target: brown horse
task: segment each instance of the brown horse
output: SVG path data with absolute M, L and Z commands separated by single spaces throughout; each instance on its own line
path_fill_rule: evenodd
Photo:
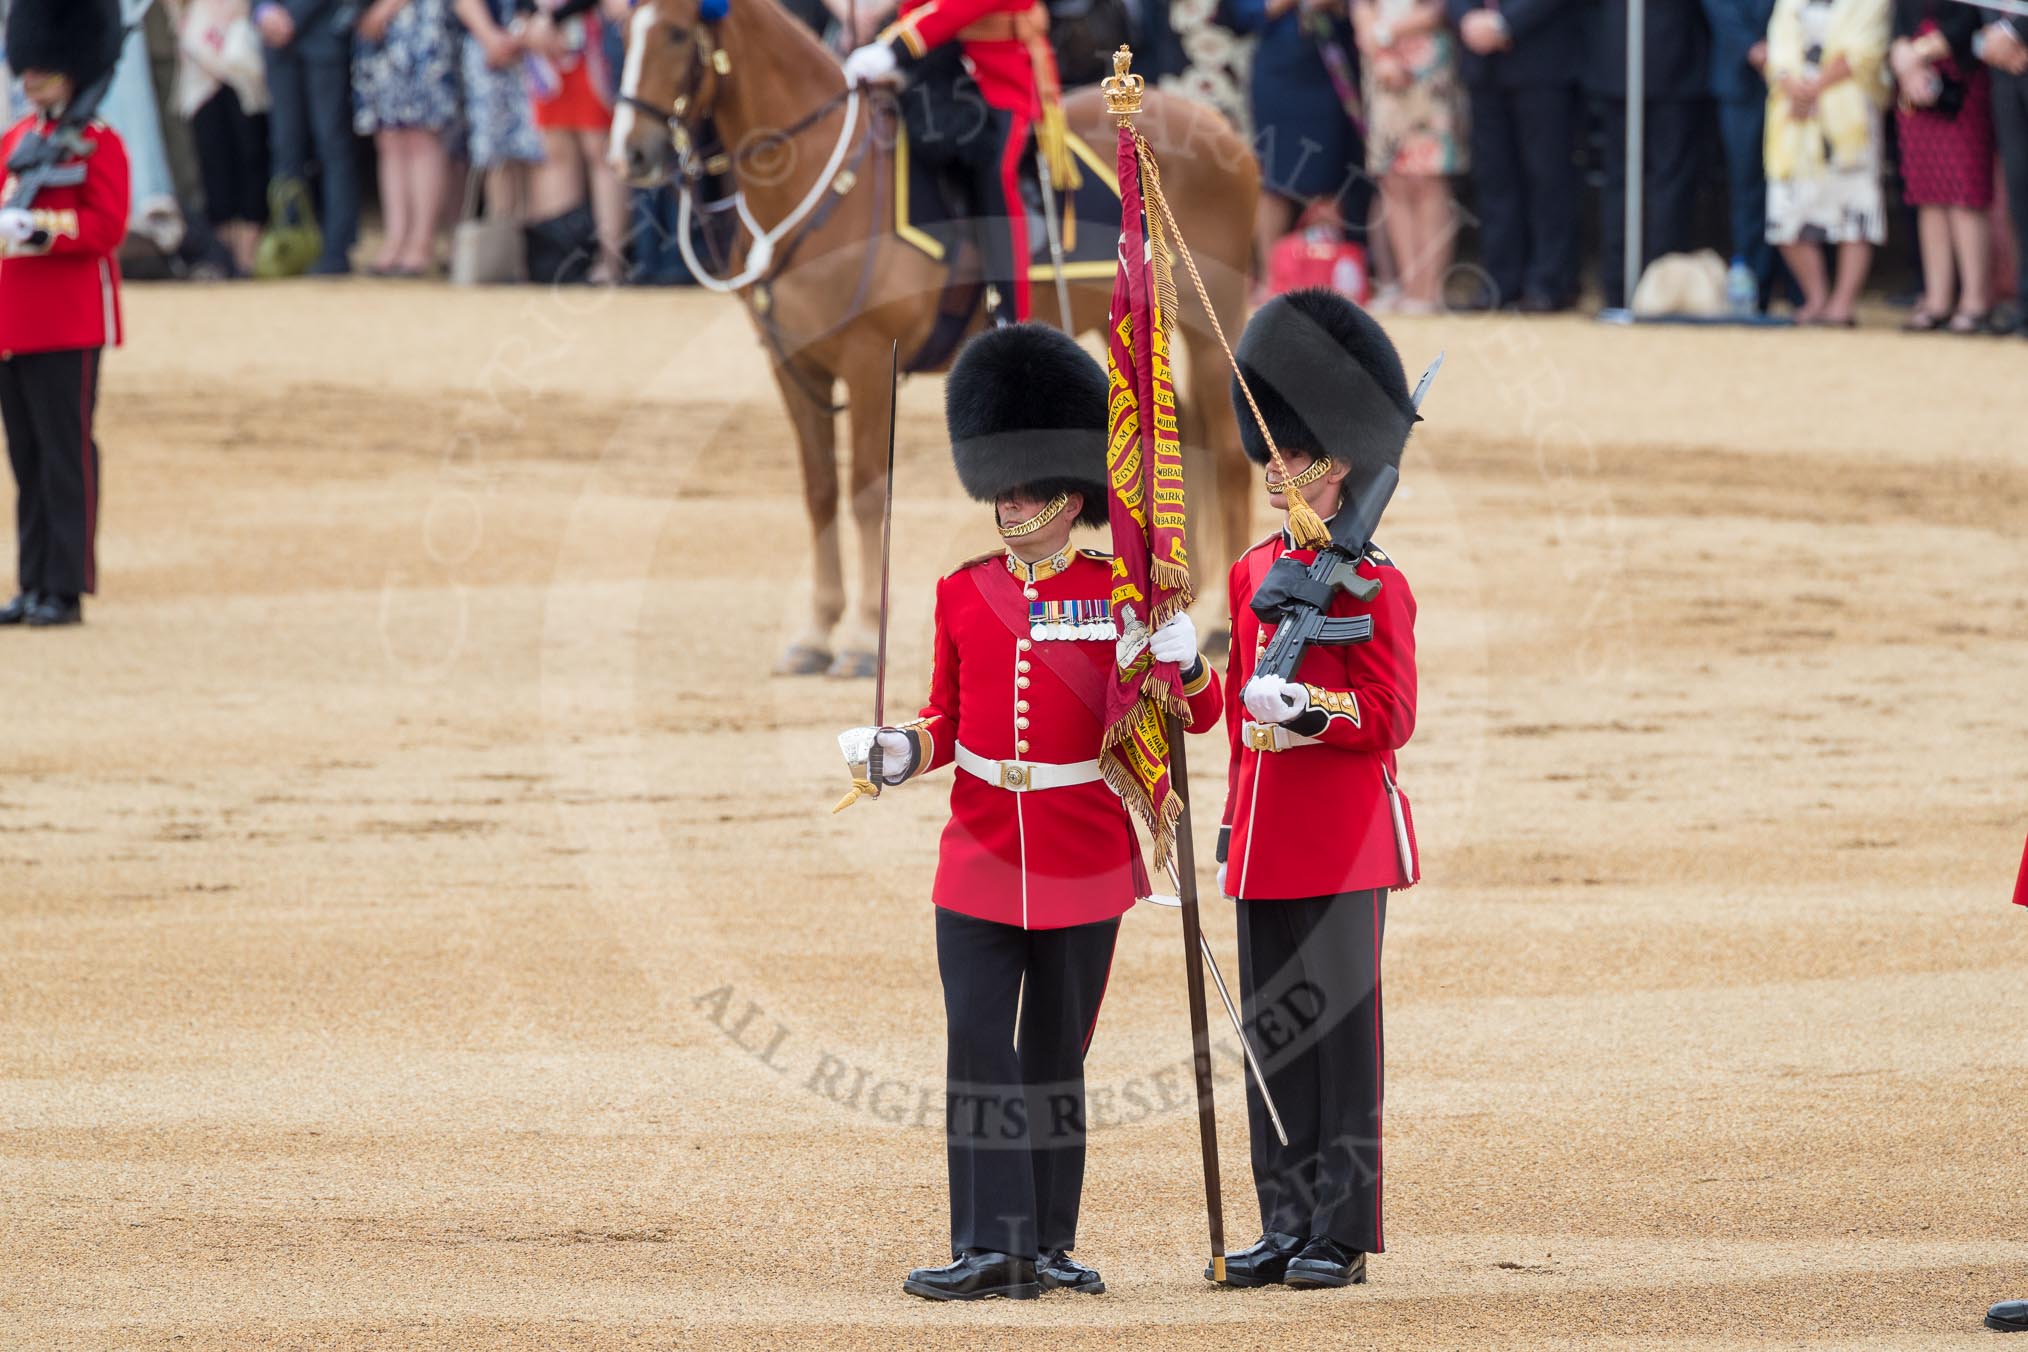
M 666 181 L 676 148 L 693 159 L 707 123 L 723 150 L 711 170 L 736 184 L 746 240 L 732 262 L 731 289 L 739 290 L 773 355 L 775 378 L 798 440 L 814 557 L 812 614 L 776 665 L 779 673 L 869 676 L 875 661 L 890 345 L 897 340 L 904 358 L 920 349 L 938 321 L 945 267 L 898 240 L 894 225 L 892 136 L 873 90 L 848 90 L 838 62 L 777 0 L 702 0 L 723 16 L 700 21 L 700 0 L 644 0 L 634 15 L 611 149 L 615 168 L 639 187 Z M 1236 341 L 1242 319 L 1259 170 L 1247 144 L 1217 111 L 1150 91 L 1137 125 L 1154 149 L 1166 190 L 1226 334 Z M 1192 542 L 1210 632 L 1224 631 L 1217 578 L 1246 545 L 1251 478 L 1227 404 L 1228 362 L 1181 268 L 1179 420 L 1195 502 Z M 861 559 L 859 604 L 848 620 L 838 525 L 839 485 L 832 392 L 842 380 L 850 416 L 850 488 Z M 1111 163 L 1114 129 L 1095 88 L 1066 97 L 1068 125 Z M 1109 274 L 1071 285 L 1072 329 L 1102 329 L 1113 283 Z M 1051 285 L 1032 286 L 1037 317 L 1057 318 Z

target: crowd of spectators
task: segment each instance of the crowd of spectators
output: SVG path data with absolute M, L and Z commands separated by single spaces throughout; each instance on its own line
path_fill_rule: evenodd
M 1259 222 L 1264 239 L 1325 190 L 1349 229 L 1367 239 L 1384 283 L 1379 304 L 1413 312 L 1432 307 L 1431 271 L 1448 272 L 1460 226 L 1450 209 L 1454 191 L 1468 201 L 1478 256 L 1443 299 L 1450 306 L 1554 312 L 1579 303 L 1581 242 L 1596 238 L 1597 292 L 1606 307 L 1625 307 L 1623 257 L 1628 183 L 1642 191 L 1641 265 L 1711 244 L 1723 246 L 1730 311 L 1741 318 L 1784 307 L 1797 323 L 1851 326 L 1874 259 L 1895 222 L 1918 246 L 1911 260 L 1921 285 L 1904 328 L 1971 334 L 2021 326 L 2028 290 L 2017 261 L 2028 248 L 2028 22 L 1960 0 L 1646 0 L 1641 53 L 1642 165 L 1627 166 L 1629 31 L 1627 0 L 1348 0 L 1227 0 L 1235 24 L 1260 34 L 1251 102 L 1269 197 Z M 1721 168 L 1729 221 L 1722 240 L 1699 237 L 1709 168 Z M 1580 218 L 1588 164 L 1599 184 L 1594 234 Z M 1348 96 L 1343 51 L 1359 52 L 1360 89 Z M 2020 297 L 2008 303 L 1995 294 L 1997 273 L 2010 272 Z
M 1168 84 L 1209 98 L 1234 68 L 1248 73 L 1243 109 L 1266 187 L 1255 228 L 1263 260 L 1291 229 L 1323 219 L 1368 249 L 1381 307 L 1414 314 L 1453 308 L 1556 312 L 1580 303 L 1582 253 L 1598 259 L 1595 293 L 1607 307 L 1623 306 L 1624 196 L 1635 183 L 1643 195 L 1641 262 L 1719 244 L 1735 313 L 1786 310 L 1798 323 L 1852 325 L 1878 249 L 1898 234 L 1920 283 L 1906 327 L 1967 333 L 1995 328 L 2001 278 L 2020 279 L 2018 235 L 2028 222 L 2028 26 L 1961 0 L 1646 0 L 1642 54 L 1643 164 L 1628 166 L 1628 0 L 1150 0 L 1125 0 L 1140 49 Z M 308 272 L 410 278 L 436 274 L 460 209 L 513 224 L 581 259 L 583 281 L 685 281 L 669 192 L 628 194 L 604 159 L 631 0 L 164 0 L 178 50 L 168 109 L 185 124 L 201 172 L 203 213 L 225 272 L 267 271 L 260 240 L 275 213 L 314 216 L 322 241 Z M 842 51 L 866 39 L 889 14 L 879 0 L 795 0 L 791 6 Z M 371 140 L 379 231 L 371 257 L 360 254 L 362 138 Z M 1725 196 L 1723 239 L 1709 238 L 1712 194 Z

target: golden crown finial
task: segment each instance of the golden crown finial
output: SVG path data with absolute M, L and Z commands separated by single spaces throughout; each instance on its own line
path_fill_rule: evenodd
M 1134 116 L 1141 112 L 1145 81 L 1141 76 L 1130 73 L 1132 55 L 1130 47 L 1122 44 L 1113 55 L 1114 74 L 1101 82 L 1104 102 L 1109 114 L 1122 119 Z

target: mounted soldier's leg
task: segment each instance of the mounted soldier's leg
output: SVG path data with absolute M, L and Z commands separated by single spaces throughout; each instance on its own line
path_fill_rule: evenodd
M 985 278 L 1001 301 L 993 317 L 995 323 L 1026 321 L 1030 316 L 1028 273 L 1029 246 L 1027 212 L 1020 193 L 1019 171 L 1030 142 L 1030 121 L 1000 109 L 990 109 L 979 134 L 980 144 L 967 148 L 975 218 L 985 256 Z
M 777 363 L 771 367 L 796 434 L 812 542 L 812 596 L 810 620 L 780 656 L 775 669 L 778 675 L 811 675 L 825 672 L 832 664 L 831 635 L 845 608 L 845 596 L 839 537 L 838 506 L 839 480 L 836 453 L 835 415 L 811 398 L 810 391 L 829 393 L 833 387 L 833 376 L 804 361 L 794 375 Z
M 888 346 L 868 344 L 855 348 L 844 376 L 848 393 L 851 510 L 854 520 L 859 566 L 859 601 L 841 625 L 828 675 L 837 678 L 864 678 L 876 674 L 881 580 L 882 520 L 885 492 L 890 363 Z

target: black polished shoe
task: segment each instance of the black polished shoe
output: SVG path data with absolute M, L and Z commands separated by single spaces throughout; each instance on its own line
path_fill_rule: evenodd
M 0 607 L 0 626 L 11 625 L 19 625 L 25 622 L 29 613 L 37 603 L 37 593 L 25 592 L 16 596 L 3 607 Z
M 1283 1280 L 1287 1286 L 1297 1288 L 1333 1288 L 1365 1283 L 1367 1255 L 1363 1252 L 1349 1251 L 1328 1238 L 1319 1236 L 1310 1240 L 1298 1254 L 1288 1262 Z
M 1038 1278 L 1034 1260 L 995 1252 L 969 1252 L 945 1267 L 914 1269 L 903 1283 L 903 1290 L 907 1293 L 933 1300 L 1034 1299 L 1040 1296 L 1043 1288 Z
M 2015 1300 L 1998 1303 L 1990 1307 L 1985 1317 L 1985 1325 L 1989 1328 L 2005 1332 L 2028 1332 L 2028 1300 Z
M 1239 1288 L 1252 1288 L 1281 1283 L 1288 1264 L 1303 1248 L 1306 1242 L 1303 1236 L 1281 1232 L 1268 1232 L 1247 1249 L 1226 1255 L 1224 1285 Z M 1204 1275 L 1207 1280 L 1218 1280 L 1212 1267 L 1207 1266 Z
M 25 623 L 31 627 L 50 627 L 81 624 L 82 620 L 81 604 L 77 597 L 51 594 L 38 594 L 25 613 Z
M 1058 1250 L 1039 1260 L 1036 1267 L 1044 1291 L 1063 1289 L 1089 1294 L 1103 1294 L 1106 1288 L 1101 1276 L 1096 1270 L 1078 1262 L 1064 1250 Z

